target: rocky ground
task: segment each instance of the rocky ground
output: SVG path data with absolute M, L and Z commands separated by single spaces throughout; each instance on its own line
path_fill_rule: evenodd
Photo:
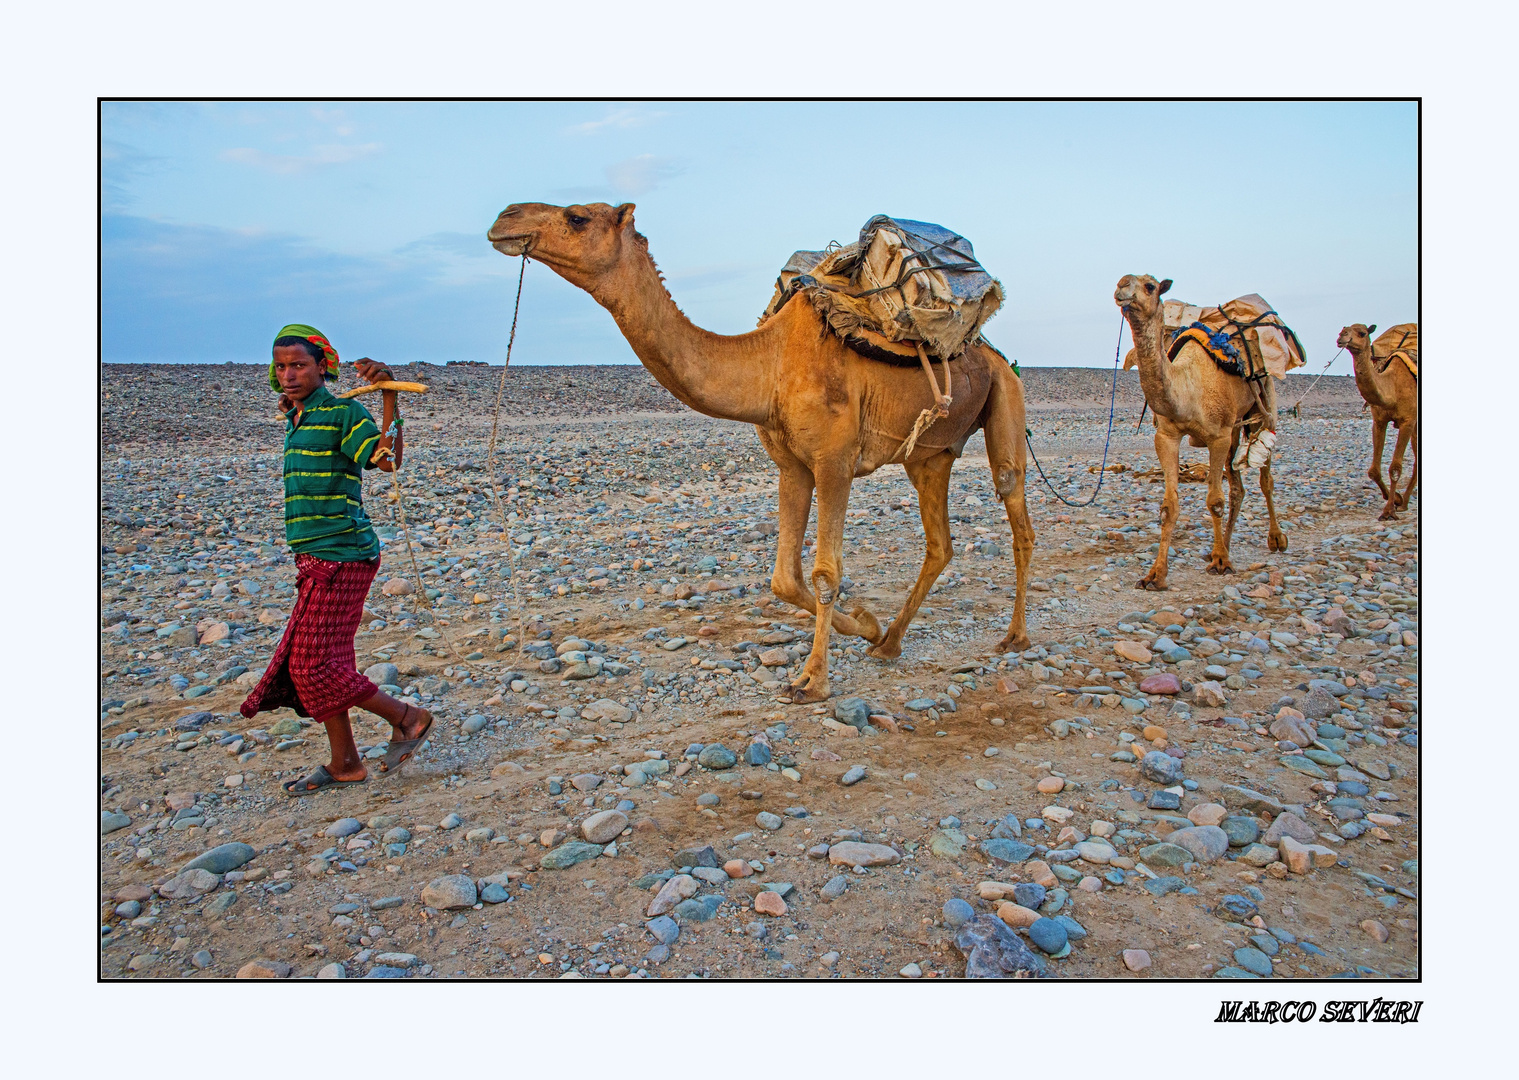
M 1298 417 L 1282 417 L 1276 495 L 1290 550 L 1267 554 L 1263 503 L 1251 482 L 1227 578 L 1201 572 L 1212 537 L 1201 484 L 1186 484 L 1168 592 L 1135 591 L 1154 553 L 1161 488 L 1133 374 L 1122 381 L 1108 473 L 1094 505 L 1069 509 L 1035 485 L 1031 650 L 997 656 L 1014 594 L 1010 539 L 976 439 L 953 475 L 955 555 L 891 664 L 866 657 L 858 639 L 832 640 L 833 698 L 821 707 L 778 700 L 810 646 L 811 619 L 769 594 L 776 477 L 752 430 L 685 411 L 639 368 L 525 368 L 510 374 L 497 464 L 510 530 L 497 525 L 485 455 L 499 368 L 401 368 L 435 392 L 411 400 L 405 508 L 434 617 L 419 607 L 390 477 L 370 473 L 365 498 L 386 546 L 357 647 L 361 668 L 441 721 L 429 746 L 398 774 L 294 800 L 279 785 L 327 759 L 324 735 L 286 710 L 245 721 L 236 709 L 273 649 L 293 599 L 294 566 L 283 542 L 279 477 L 281 430 L 262 368 L 112 365 L 104 369 L 101 604 L 101 972 L 112 977 L 701 977 L 1410 978 L 1418 973 L 1418 507 L 1387 524 L 1368 479 L 1369 424 L 1347 379 L 1324 379 Z M 845 541 L 849 599 L 889 618 L 918 571 L 922 541 L 913 492 L 899 466 L 856 482 Z M 1106 373 L 1038 368 L 1025 373 L 1035 447 L 1052 481 L 1077 502 L 1095 486 L 1107 416 Z M 382 754 L 388 725 L 361 713 L 355 727 L 369 756 Z M 1308 383 L 1295 375 L 1279 397 L 1292 403 Z

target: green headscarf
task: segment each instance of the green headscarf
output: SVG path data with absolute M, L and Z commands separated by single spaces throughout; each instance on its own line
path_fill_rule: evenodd
M 324 378 L 328 380 L 336 379 L 339 374 L 339 355 L 325 336 L 314 327 L 302 324 L 290 324 L 283 327 L 276 335 L 275 341 L 282 337 L 293 336 L 302 338 L 317 346 L 322 352 L 326 365 Z M 273 390 L 281 390 L 280 385 L 276 376 L 273 360 L 271 359 L 269 370 L 269 380 Z

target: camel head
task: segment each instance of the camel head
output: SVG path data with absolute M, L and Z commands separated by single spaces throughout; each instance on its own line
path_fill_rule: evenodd
M 626 203 L 616 207 L 599 203 L 562 207 L 539 203 L 523 203 L 510 205 L 500 214 L 486 236 L 496 249 L 506 255 L 527 255 L 546 264 L 571 282 L 584 287 L 619 263 L 628 244 L 644 245 L 644 238 L 634 230 L 634 204 Z
M 1376 325 L 1353 324 L 1342 328 L 1337 339 L 1337 346 L 1341 348 L 1347 348 L 1354 352 L 1362 352 L 1370 346 L 1371 336 L 1376 331 Z
M 1172 286 L 1171 278 L 1160 281 L 1149 275 L 1125 275 L 1118 283 L 1114 295 L 1115 302 L 1124 312 L 1126 316 L 1138 316 L 1144 321 L 1160 312 L 1162 302 L 1161 298 Z

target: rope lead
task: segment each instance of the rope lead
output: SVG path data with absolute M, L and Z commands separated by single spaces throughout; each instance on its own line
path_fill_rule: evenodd
M 1100 492 L 1106 473 L 1106 466 L 1113 427 L 1116 397 L 1116 383 L 1120 360 L 1119 352 L 1123 336 L 1124 318 L 1121 312 L 1118 338 L 1116 343 L 1110 400 L 1110 410 L 1101 468 L 1099 470 L 1097 486 L 1091 497 L 1083 502 L 1073 502 L 1067 499 L 1058 492 L 1047 478 L 1033 448 L 1031 429 L 1026 427 L 1026 438 L 1031 456 L 1045 485 L 1054 496 L 1066 505 L 1075 508 L 1081 508 L 1092 504 Z

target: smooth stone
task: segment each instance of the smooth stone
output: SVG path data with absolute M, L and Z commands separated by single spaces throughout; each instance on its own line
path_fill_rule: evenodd
M 1003 838 L 994 838 L 982 842 L 979 849 L 994 861 L 1006 864 L 1023 862 L 1035 855 L 1035 848 L 1020 841 Z
M 1167 836 L 1168 843 L 1185 848 L 1195 856 L 1197 862 L 1208 863 L 1214 862 L 1223 857 L 1230 845 L 1229 836 L 1224 830 L 1216 826 L 1195 826 L 1176 830 Z
M 863 866 L 894 865 L 901 861 L 901 856 L 891 847 L 885 845 L 848 841 L 831 845 L 829 852 L 830 864 L 844 866 Z
M 1187 817 L 1194 825 L 1203 826 L 1219 826 L 1227 816 L 1227 811 L 1222 805 L 1210 802 L 1196 805 L 1188 812 Z
M 498 882 L 490 882 L 479 893 L 479 900 L 484 903 L 495 904 L 507 901 L 510 897 L 508 890 Z
M 208 850 L 190 861 L 182 869 L 203 869 L 215 874 L 224 874 L 242 867 L 254 858 L 257 853 L 256 849 L 246 843 L 230 842 Z
M 671 913 L 673 918 L 682 924 L 693 922 L 706 922 L 712 920 L 725 898 L 719 894 L 684 900 L 675 906 Z
M 1142 881 L 1142 887 L 1156 897 L 1163 896 L 1173 892 L 1179 892 L 1187 888 L 1186 882 L 1182 878 L 1174 876 L 1163 876 L 1155 879 Z
M 1258 843 L 1252 843 L 1244 848 L 1239 857 L 1240 861 L 1256 867 L 1265 867 L 1279 860 L 1276 848 Z
M 975 917 L 975 910 L 969 903 L 959 898 L 951 898 L 945 902 L 941 910 L 941 915 L 945 924 L 952 929 L 957 929 L 962 925 Z
M 1047 899 L 1047 889 L 1042 885 L 1032 882 L 1016 883 L 1012 889 L 1014 902 L 1026 908 L 1037 909 Z
M 930 841 L 930 851 L 938 857 L 948 859 L 956 859 L 963 854 L 964 845 L 968 842 L 968 838 L 957 829 L 942 829 L 935 832 Z
M 1304 820 L 1289 812 L 1285 811 L 1278 815 L 1261 839 L 1262 843 L 1273 846 L 1277 845 L 1284 835 L 1304 844 L 1313 844 L 1317 838 L 1317 831 Z
M 102 810 L 100 821 L 100 834 L 105 835 L 130 826 L 133 822 L 128 815 L 108 810 Z
M 723 745 L 719 743 L 705 746 L 698 756 L 698 763 L 703 767 L 710 770 L 719 771 L 732 768 L 737 762 L 737 755 Z
M 1180 760 L 1158 750 L 1152 750 L 1144 755 L 1140 762 L 1140 771 L 1143 776 L 1153 782 L 1166 785 L 1175 785 L 1183 780 L 1183 766 Z
M 671 945 L 680 935 L 680 926 L 675 920 L 666 915 L 661 915 L 651 920 L 645 924 L 647 930 L 656 940 L 661 945 Z
M 832 901 L 842 896 L 849 886 L 849 879 L 846 875 L 840 874 L 831 878 L 820 890 L 820 895 L 825 899 Z
M 614 809 L 608 809 L 592 815 L 582 822 L 581 829 L 584 839 L 592 844 L 608 844 L 617 838 L 628 826 L 628 818 L 626 814 Z
M 425 906 L 443 910 L 470 908 L 479 900 L 474 880 L 467 876 L 455 874 L 443 876 L 433 880 L 422 890 L 421 901 Z
M 597 844 L 579 841 L 569 841 L 545 854 L 540 860 L 539 864 L 542 869 L 564 869 L 598 857 L 602 854 L 603 848 Z
M 1147 865 L 1170 868 L 1181 866 L 1194 860 L 1191 851 L 1178 845 L 1167 842 L 1161 842 L 1139 849 L 1139 858 Z
M 1218 825 L 1227 834 L 1231 847 L 1245 847 L 1258 841 L 1261 835 L 1261 831 L 1258 821 L 1251 817 L 1233 815 L 1224 818 Z
M 1180 694 L 1182 690 L 1179 678 L 1174 674 L 1167 672 L 1149 676 L 1142 680 L 1139 686 L 1140 691 L 1147 694 L 1168 695 Z
M 770 831 L 775 831 L 781 829 L 784 824 L 784 818 L 773 813 L 767 812 L 760 812 L 756 817 L 756 822 L 760 827 Z
M 1237 964 L 1244 969 L 1262 977 L 1270 977 L 1274 971 L 1269 957 L 1263 952 L 1255 948 L 1240 948 L 1233 951 L 1233 956 Z
M 1032 942 L 1047 954 L 1057 953 L 1068 945 L 1068 936 L 1065 928 L 1057 919 L 1047 917 L 1036 920 L 1028 929 L 1028 936 Z
M 221 877 L 202 868 L 195 868 L 182 871 L 159 887 L 159 894 L 168 899 L 192 899 L 212 890 L 221 884 Z
M 344 818 L 333 822 L 323 830 L 322 835 L 334 838 L 343 838 L 358 832 L 364 827 L 362 822 L 355 818 Z
M 852 786 L 865 778 L 867 774 L 865 767 L 856 765 L 852 767 L 844 773 L 839 782 L 844 786 Z
M 651 917 L 662 915 L 670 911 L 683 901 L 694 896 L 700 887 L 694 878 L 686 874 L 680 874 L 672 877 L 664 883 L 648 907 L 647 914 Z
M 849 697 L 838 700 L 835 704 L 833 710 L 833 717 L 842 723 L 862 730 L 869 725 L 870 707 L 866 700 L 856 697 Z

